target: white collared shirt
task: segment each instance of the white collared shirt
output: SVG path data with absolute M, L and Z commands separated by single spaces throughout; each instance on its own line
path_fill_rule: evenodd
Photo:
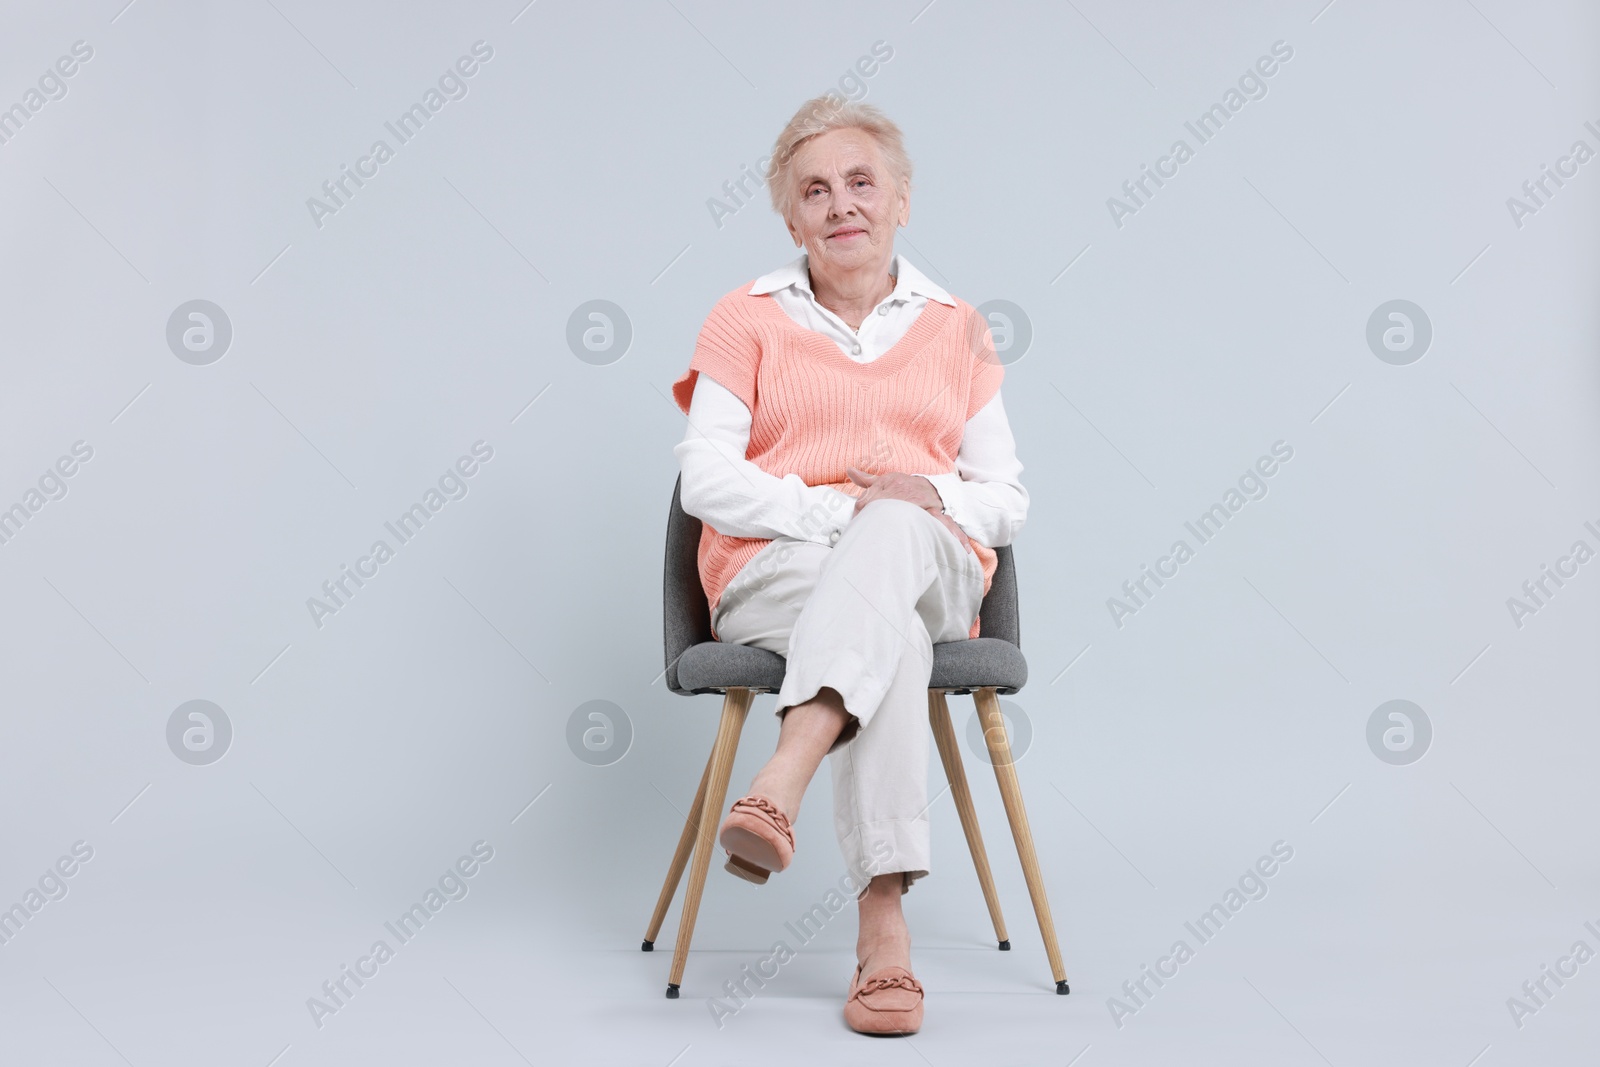
M 806 485 L 797 473 L 774 477 L 746 458 L 753 416 L 738 396 L 701 371 L 691 399 L 686 436 L 674 449 L 683 473 L 679 500 L 685 511 L 730 536 L 760 538 L 787 536 L 827 544 L 837 541 L 841 529 L 853 513 L 855 498 L 832 487 Z M 1019 479 L 1022 466 L 1015 455 L 1015 444 L 999 392 L 967 422 L 956 462 L 956 472 L 924 475 L 935 486 L 946 512 L 974 541 L 991 548 L 1009 544 L 1025 522 L 1029 498 Z M 784 312 L 797 324 L 831 338 L 845 355 L 864 364 L 879 358 L 900 340 L 931 299 L 954 306 L 952 297 L 898 253 L 890 267 L 897 279 L 893 290 L 853 332 L 837 314 L 819 304 L 811 288 L 807 256 L 803 252 L 797 259 L 757 279 L 749 291 L 753 296 L 770 293 Z M 832 519 L 821 528 L 802 518 L 818 503 Z

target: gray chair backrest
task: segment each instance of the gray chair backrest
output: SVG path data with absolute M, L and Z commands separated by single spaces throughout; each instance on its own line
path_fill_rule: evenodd
M 687 514 L 681 506 L 681 472 L 674 488 L 668 520 L 664 572 L 664 638 L 667 685 L 672 692 L 688 693 L 678 686 L 677 659 L 694 644 L 712 641 L 709 607 L 698 573 L 698 550 L 702 526 L 701 520 Z M 1011 545 L 996 548 L 997 566 L 990 589 L 980 608 L 980 637 L 1002 639 L 1020 648 L 1017 592 Z

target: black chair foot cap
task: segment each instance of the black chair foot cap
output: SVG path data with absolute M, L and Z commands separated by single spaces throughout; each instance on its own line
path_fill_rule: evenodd
M 1063 980 L 1056 983 L 1056 993 L 1059 995 L 1069 995 L 1069 988 L 1067 980 Z
M 1007 940 L 998 941 L 998 949 L 1001 951 L 1011 951 L 1011 945 L 1008 938 Z
M 679 985 L 674 983 L 669 983 L 666 992 L 667 999 L 679 999 Z
M 653 951 L 654 945 L 654 941 L 646 939 L 642 942 L 641 951 L 648 952 Z

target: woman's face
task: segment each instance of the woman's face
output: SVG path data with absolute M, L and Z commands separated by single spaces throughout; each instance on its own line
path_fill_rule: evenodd
M 892 255 L 895 227 L 905 225 L 909 218 L 909 183 L 894 181 L 874 137 L 858 128 L 831 130 L 804 143 L 796 154 L 792 172 L 795 180 L 794 203 L 787 224 L 793 239 L 808 252 L 810 268 L 828 274 L 878 267 L 886 271 Z

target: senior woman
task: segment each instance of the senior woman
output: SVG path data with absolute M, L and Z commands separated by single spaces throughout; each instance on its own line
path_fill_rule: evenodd
M 1002 374 L 986 321 L 894 252 L 895 230 L 909 221 L 911 168 L 899 128 L 874 107 L 821 96 L 803 105 L 779 136 L 767 174 L 770 194 L 801 256 L 721 298 L 701 329 L 688 370 L 672 387 L 690 426 L 675 451 L 682 467 L 681 506 L 704 522 L 697 560 L 716 639 L 769 649 L 788 661 L 776 708 L 781 722 L 777 749 L 723 821 L 720 837 L 730 872 L 758 884 L 790 863 L 801 800 L 824 755 L 831 756 L 836 837 L 859 894 L 858 964 L 847 990 L 845 1020 L 863 1033 L 913 1033 L 923 1021 L 923 988 L 913 976 L 901 896 L 930 870 L 927 692 L 934 643 L 979 636 L 978 611 L 994 575 L 997 546 L 1008 544 L 1025 521 L 1028 499 L 1000 395 Z

